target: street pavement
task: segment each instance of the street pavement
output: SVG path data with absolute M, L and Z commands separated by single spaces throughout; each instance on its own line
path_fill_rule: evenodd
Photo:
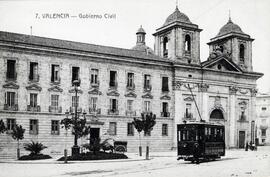
M 225 156 L 218 160 L 199 164 L 194 164 L 181 160 L 177 161 L 176 151 L 164 152 L 150 152 L 151 160 L 144 160 L 144 157 L 139 157 L 138 154 L 132 153 L 127 153 L 129 159 L 118 160 L 86 161 L 82 161 L 70 162 L 66 164 L 56 161 L 56 159 L 52 159 L 36 161 L 0 161 L 0 177 L 67 177 L 71 176 L 78 177 L 138 177 L 142 176 L 151 177 L 197 177 L 195 176 L 204 177 L 270 177 L 270 146 L 264 146 L 260 147 L 259 146 L 257 151 L 245 151 L 242 149 L 227 150 Z

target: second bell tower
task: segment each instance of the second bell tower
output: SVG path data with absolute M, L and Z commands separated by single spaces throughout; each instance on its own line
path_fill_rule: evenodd
M 198 28 L 198 25 L 192 23 L 187 16 L 183 13 L 179 11 L 177 6 L 175 10 L 171 15 L 169 15 L 162 27 L 158 28 L 154 34 L 155 38 L 155 54 L 161 57 L 166 58 L 173 60 L 177 62 L 189 64 L 200 64 L 200 33 L 202 30 Z

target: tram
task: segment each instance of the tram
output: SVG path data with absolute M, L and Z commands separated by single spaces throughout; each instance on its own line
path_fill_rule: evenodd
M 189 161 L 199 163 L 202 161 L 214 160 L 221 157 L 225 155 L 225 130 L 224 125 L 215 124 L 209 123 L 202 121 L 199 122 L 186 122 L 182 124 L 177 124 L 177 135 L 178 155 L 178 159 L 184 159 L 185 161 Z

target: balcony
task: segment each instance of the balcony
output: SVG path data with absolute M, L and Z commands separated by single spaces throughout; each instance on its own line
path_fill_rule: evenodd
M 133 117 L 131 116 L 136 116 L 136 111 L 126 111 L 126 116 Z
M 75 113 L 75 107 L 70 107 L 69 110 L 71 113 Z M 82 113 L 82 108 L 80 107 L 77 108 L 77 113 Z
M 94 82 L 91 82 L 90 84 L 92 88 L 98 88 L 100 84 L 100 82 L 98 81 Z
M 8 104 L 4 104 L 4 110 L 14 111 L 18 111 L 18 104 L 16 104 L 9 106 Z
M 161 117 L 170 117 L 170 113 L 168 112 L 161 112 Z
M 108 115 L 119 115 L 119 110 L 113 109 L 108 109 Z
M 127 85 L 127 87 L 126 87 L 128 91 L 134 91 L 135 89 L 135 84 L 133 82 L 131 85 Z
M 29 81 L 32 82 L 39 82 L 39 75 L 29 75 Z
M 163 53 L 163 57 L 166 58 L 168 58 L 168 49 L 165 49 Z
M 100 115 L 101 113 L 101 109 L 99 108 L 89 108 L 89 114 Z
M 184 118 L 187 119 L 193 119 L 193 114 L 191 113 L 184 113 Z
M 112 82 L 114 81 L 110 81 L 109 84 L 109 89 L 116 90 L 117 90 L 118 87 L 118 83 L 116 81 Z
M 59 85 L 61 81 L 61 78 L 57 78 L 59 79 L 55 79 L 51 80 L 51 83 L 57 85 Z
M 54 113 L 62 113 L 62 107 L 53 106 L 49 106 L 49 112 Z
M 27 105 L 27 111 L 36 112 L 40 112 L 41 110 L 39 105 L 35 106 L 36 107 L 29 105 Z
M 240 115 L 239 118 L 238 122 L 239 120 L 239 122 L 243 122 L 247 121 L 246 116 L 247 115 Z
M 150 85 L 145 85 L 144 88 L 144 92 L 151 92 L 152 88 L 152 86 Z
M 17 73 L 16 72 L 12 73 L 10 73 L 6 72 L 6 80 L 9 81 L 16 81 L 17 79 Z

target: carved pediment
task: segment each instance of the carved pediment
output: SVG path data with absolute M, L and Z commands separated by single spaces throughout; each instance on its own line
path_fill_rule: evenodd
M 159 98 L 162 100 L 171 100 L 171 97 L 167 95 L 164 95 Z
M 69 93 L 75 93 L 75 89 L 73 88 L 69 90 Z M 78 92 L 76 93 L 82 94 L 84 92 L 82 90 L 78 90 Z
M 89 91 L 87 92 L 90 94 L 97 95 L 101 95 L 102 93 L 97 89 L 99 88 L 94 88 Z
M 136 98 L 138 96 L 133 92 L 128 92 L 128 93 L 124 95 L 127 97 L 131 97 Z
M 193 98 L 189 96 L 189 97 L 184 98 L 184 101 L 193 101 Z
M 239 105 L 244 108 L 247 106 L 247 102 L 246 101 L 242 101 L 238 103 L 240 104 Z
M 63 92 L 63 88 L 62 90 L 59 86 L 54 86 L 50 88 L 49 87 L 48 91 L 57 92 Z
M 248 90 L 246 89 L 239 89 L 239 92 L 242 94 L 247 94 L 248 92 Z
M 12 82 L 10 82 L 8 83 L 3 85 L 3 88 L 15 89 L 19 89 L 19 85 L 16 84 Z
M 36 84 L 30 84 L 32 85 L 26 86 L 27 91 L 28 90 L 30 90 L 41 91 L 42 89 L 42 88 Z
M 120 95 L 116 90 L 112 90 L 108 92 L 107 95 L 110 96 L 119 96 Z
M 203 68 L 207 68 L 216 70 L 225 71 L 242 72 L 241 68 L 234 63 L 233 61 L 229 60 L 225 57 L 218 57 L 217 59 L 209 60 L 203 63 Z
M 147 94 L 142 95 L 142 98 L 146 98 L 151 99 L 154 97 L 149 93 L 145 93 Z

